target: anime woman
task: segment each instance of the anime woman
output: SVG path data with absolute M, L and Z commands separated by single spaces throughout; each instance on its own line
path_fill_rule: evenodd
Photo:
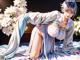
M 63 43 L 63 51 L 71 51 L 69 52 L 73 53 L 72 49 L 73 51 L 73 43 L 72 45 L 73 41 L 73 35 L 74 33 L 73 20 L 70 18 L 75 15 L 77 8 L 76 3 L 74 2 L 68 2 L 64 1 L 61 7 L 62 7 L 62 13 L 58 11 L 53 11 L 48 13 L 44 13 L 41 15 L 43 19 L 47 18 L 47 19 L 51 20 L 52 19 L 54 20 L 52 21 L 47 24 L 40 24 L 39 26 L 39 24 L 35 26 L 32 32 L 30 43 L 29 48 L 30 46 L 31 51 L 30 49 L 30 56 L 32 59 L 37 58 L 41 55 L 39 54 L 45 55 L 45 57 L 48 57 L 48 54 L 54 52 L 54 50 L 55 38 L 60 40 L 64 40 Z M 50 14 L 52 15 L 49 15 Z M 47 17 L 48 15 L 48 18 Z
M 36 25 L 33 30 L 31 36 L 30 45 L 29 43 L 29 47 L 28 49 L 30 50 L 25 50 L 28 52 L 27 57 L 28 55 L 30 59 L 36 59 L 42 55 L 43 55 L 47 58 L 48 58 L 48 54 L 51 53 L 55 52 L 54 51 L 55 38 L 59 39 L 60 40 L 64 40 L 63 45 L 63 50 L 66 51 L 64 50 L 69 50 L 73 49 L 73 44 L 72 46 L 73 39 L 74 29 L 73 24 L 73 20 L 70 18 L 72 17 L 76 14 L 77 8 L 77 6 L 75 0 L 73 0 L 69 1 L 67 0 L 63 2 L 61 6 L 62 8 L 61 10 L 62 12 L 57 11 L 57 10 L 45 13 L 35 12 L 29 12 L 24 15 L 20 16 L 20 18 L 18 22 L 17 23 L 15 30 L 13 32 L 9 42 L 9 46 L 6 51 L 6 52 L 1 55 L 1 57 L 7 58 L 7 57 L 9 58 L 13 56 L 14 56 L 15 53 L 18 47 L 19 47 L 20 39 L 22 36 L 25 30 L 26 25 L 29 23 L 34 24 L 32 25 Z

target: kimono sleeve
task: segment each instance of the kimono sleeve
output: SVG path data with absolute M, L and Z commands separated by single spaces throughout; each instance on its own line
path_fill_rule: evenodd
M 54 21 L 55 20 L 56 20 L 58 13 L 58 11 L 53 11 L 51 12 L 44 13 L 36 12 L 29 12 L 30 22 L 30 23 L 34 25 L 41 24 L 49 24 L 49 23 Z

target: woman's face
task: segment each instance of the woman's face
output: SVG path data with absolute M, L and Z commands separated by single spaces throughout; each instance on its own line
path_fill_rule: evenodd
M 66 18 L 71 18 L 74 14 L 74 10 L 71 8 L 65 8 L 64 11 L 64 13 L 63 13 Z

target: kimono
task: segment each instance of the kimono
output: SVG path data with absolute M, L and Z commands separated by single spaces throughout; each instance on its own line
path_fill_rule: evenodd
M 61 21 L 60 16 L 61 18 L 61 13 L 58 11 L 53 11 L 45 13 L 35 12 L 30 12 L 20 16 L 20 18 L 16 25 L 16 26 L 11 36 L 8 46 L 3 52 L 1 51 L 3 53 L 0 53 L 0 59 L 5 59 L 13 57 L 15 55 L 20 43 L 20 40 L 25 31 L 25 29 L 28 23 L 30 23 L 37 26 L 38 28 L 40 25 L 44 25 L 45 26 L 42 26 L 46 28 L 40 30 L 44 33 L 43 36 L 43 44 L 44 46 L 42 50 L 43 52 L 42 53 L 47 59 L 47 54 L 54 50 L 54 46 L 53 48 L 54 43 L 49 43 L 49 39 L 50 41 L 54 41 L 56 39 L 53 37 L 49 36 L 49 35 L 46 30 L 47 29 L 47 25 L 51 23 L 53 23 L 57 25 L 57 28 L 58 26 L 58 25 Z M 54 35 L 54 36 L 59 38 L 56 38 L 61 40 L 62 38 L 63 40 L 62 36 L 64 36 L 64 40 L 63 44 L 65 44 L 63 46 L 66 51 L 66 47 L 70 47 L 68 46 L 72 47 L 73 37 L 74 30 L 73 26 L 73 22 L 72 19 L 69 18 L 66 29 L 65 30 L 61 30 L 58 28 L 58 30 L 57 35 Z
M 72 41 L 73 42 L 73 34 L 74 34 L 73 22 L 72 19 L 69 18 L 68 21 L 66 28 L 64 30 L 60 28 L 59 25 L 62 19 L 61 19 L 61 13 L 60 12 L 57 12 L 59 14 L 55 16 L 56 17 L 55 20 L 54 20 L 48 23 L 48 24 L 39 24 L 35 26 L 39 29 L 39 31 L 41 31 L 43 34 L 42 34 L 42 37 L 43 37 L 43 48 L 41 49 L 41 52 L 40 52 L 40 58 L 42 58 L 43 59 L 43 56 L 45 56 L 45 58 L 47 58 L 50 59 L 49 55 L 52 53 L 53 55 L 55 51 L 54 45 L 55 46 L 55 38 L 60 40 L 65 40 L 63 41 L 63 48 L 62 49 L 65 52 L 65 51 L 70 51 L 71 52 L 70 50 L 73 49 Z M 49 35 L 47 30 L 48 30 L 48 26 L 49 24 L 54 24 L 56 28 L 57 27 L 58 28 L 53 30 L 53 33 L 56 33 L 52 36 Z M 34 33 L 36 33 L 36 31 Z M 57 16 L 57 17 L 56 16 Z M 35 28 L 34 28 L 35 29 Z M 35 35 L 35 34 L 34 34 Z M 33 38 L 34 39 L 34 38 Z

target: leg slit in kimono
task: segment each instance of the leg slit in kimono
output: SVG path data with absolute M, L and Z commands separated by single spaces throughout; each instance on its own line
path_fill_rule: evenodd
M 29 54 L 31 59 L 38 58 L 39 57 L 42 46 L 42 39 L 41 32 L 37 29 L 39 28 L 35 27 L 34 28 L 32 32 L 30 41 L 29 48 Z

